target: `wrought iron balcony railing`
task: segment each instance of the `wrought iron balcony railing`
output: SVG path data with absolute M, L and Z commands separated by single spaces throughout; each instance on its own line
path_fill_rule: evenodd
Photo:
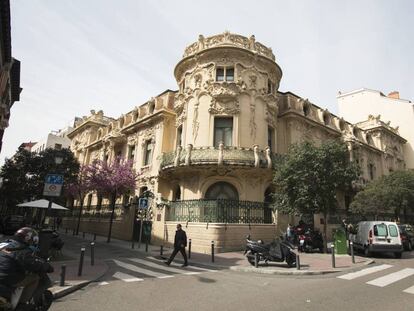
M 190 200 L 174 201 L 169 204 L 169 214 L 166 218 L 171 221 L 190 222 L 232 223 L 272 223 L 272 210 L 266 203 L 258 202 L 231 200 L 220 199 L 216 200 L 198 199 L 200 200 Z

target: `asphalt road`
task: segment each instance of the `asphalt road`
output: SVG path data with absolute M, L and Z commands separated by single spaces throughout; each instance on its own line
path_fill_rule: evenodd
M 410 311 L 414 310 L 414 253 L 404 253 L 403 259 L 394 259 L 390 257 L 376 258 L 376 271 L 363 270 L 357 274 L 340 273 L 321 276 L 280 276 L 233 272 L 228 270 L 209 271 L 194 267 L 184 269 L 174 265 L 171 270 L 155 259 L 143 257 L 133 262 L 134 257 L 121 257 L 108 261 L 111 269 L 100 281 L 55 302 L 50 309 L 55 311 L 78 310 L 98 311 L 109 310 L 331 310 L 387 310 Z M 343 279 L 337 277 L 346 274 Z M 405 289 L 413 293 L 404 292 Z

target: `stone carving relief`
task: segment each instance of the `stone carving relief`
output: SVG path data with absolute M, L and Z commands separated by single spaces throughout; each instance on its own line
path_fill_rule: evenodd
M 198 134 L 199 127 L 198 112 L 199 106 L 199 102 L 198 100 L 194 106 L 194 111 L 192 127 L 193 135 L 193 142 L 195 142 L 197 138 Z
M 210 105 L 209 112 L 212 114 L 219 114 L 235 115 L 240 113 L 240 108 L 238 100 L 236 99 L 225 102 L 226 101 L 218 101 L 213 98 Z
M 256 106 L 254 101 L 251 101 L 250 104 L 250 123 L 249 121 L 250 129 L 250 133 L 253 141 L 255 141 L 256 137 L 256 133 L 257 127 L 255 120 L 255 114 Z

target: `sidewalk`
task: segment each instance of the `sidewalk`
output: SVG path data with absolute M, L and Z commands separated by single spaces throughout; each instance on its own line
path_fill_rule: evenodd
M 285 262 L 278 263 L 270 262 L 267 266 L 262 262 L 257 269 L 250 265 L 246 259 L 242 251 L 239 252 L 231 252 L 215 254 L 213 263 L 211 254 L 191 253 L 189 260 L 192 264 L 218 269 L 230 269 L 234 271 L 264 273 L 269 274 L 300 275 L 321 274 L 338 272 L 346 270 L 358 269 L 374 262 L 374 260 L 365 257 L 355 256 L 355 264 L 352 263 L 351 255 L 335 255 L 336 268 L 332 268 L 332 263 L 331 254 L 307 253 L 299 253 L 301 267 L 298 271 L 296 267 L 288 268 Z M 115 247 L 127 251 L 139 253 L 143 256 L 152 256 L 160 258 L 168 258 L 172 251 L 171 247 L 163 247 L 163 256 L 160 256 L 160 246 L 148 245 L 148 252 L 146 252 L 145 243 L 138 249 L 138 243 L 134 243 L 136 248 L 132 249 L 132 242 L 112 238 L 110 244 L 106 243 L 106 237 L 100 236 L 96 236 L 96 247 Z M 84 240 L 81 233 L 76 237 L 69 233 L 66 235 L 61 233 L 64 239 L 73 240 L 83 240 L 85 243 L 93 240 L 94 236 L 90 234 L 86 234 Z M 181 256 L 178 256 L 177 260 L 181 260 Z

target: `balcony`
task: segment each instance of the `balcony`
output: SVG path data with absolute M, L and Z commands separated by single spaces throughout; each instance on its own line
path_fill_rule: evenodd
M 252 148 L 232 147 L 200 147 L 194 148 L 189 144 L 185 150 L 180 147 L 175 151 L 161 154 L 161 161 L 160 170 L 166 170 L 171 169 L 176 167 L 193 166 L 213 165 L 236 166 L 259 168 L 274 168 L 279 156 L 278 154 L 271 153 L 269 149 L 264 150 L 260 150 L 256 147 Z
M 255 223 L 268 224 L 272 223 L 272 211 L 268 204 L 261 202 L 230 200 L 219 199 L 215 200 L 200 199 L 198 200 L 187 200 L 170 202 L 169 207 L 169 212 L 166 218 L 170 221 L 187 222 L 227 223 L 240 223 L 238 224 Z

